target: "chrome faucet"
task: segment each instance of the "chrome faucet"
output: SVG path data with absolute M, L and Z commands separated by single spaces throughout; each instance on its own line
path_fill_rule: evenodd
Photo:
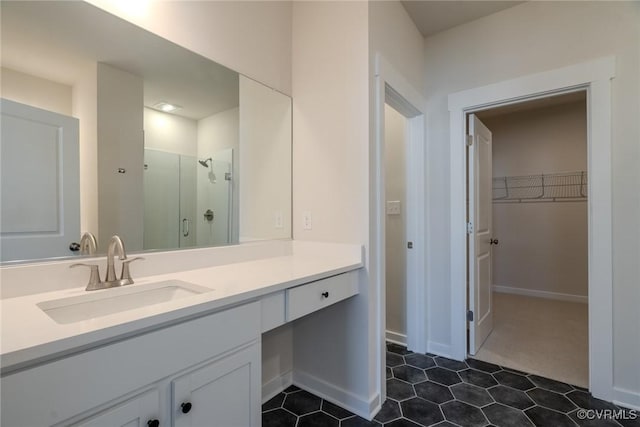
M 104 282 L 100 278 L 99 268 L 97 264 L 88 264 L 80 263 L 72 264 L 70 268 L 82 266 L 90 268 L 90 275 L 89 282 L 86 288 L 87 291 L 117 287 L 135 283 L 130 274 L 129 264 L 134 261 L 141 260 L 145 258 L 138 257 L 127 259 L 126 253 L 123 242 L 119 236 L 113 235 L 109 242 L 107 250 L 107 270 Z M 120 260 L 122 260 L 122 268 L 120 280 L 115 273 L 115 264 L 114 259 L 116 252 Z

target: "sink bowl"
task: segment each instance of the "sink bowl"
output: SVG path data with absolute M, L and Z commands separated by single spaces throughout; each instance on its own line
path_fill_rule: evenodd
M 84 295 L 76 296 L 41 302 L 36 305 L 58 324 L 66 324 L 93 319 L 113 314 L 177 300 L 194 295 L 212 291 L 212 289 L 179 280 L 169 280 L 153 283 L 115 288 L 97 292 L 91 292 Z

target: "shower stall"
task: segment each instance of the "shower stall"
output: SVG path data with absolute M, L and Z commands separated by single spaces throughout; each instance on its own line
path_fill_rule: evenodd
M 143 245 L 144 250 L 183 248 L 201 246 L 224 245 L 232 243 L 230 238 L 233 222 L 231 217 L 232 179 L 231 161 L 224 161 L 228 157 L 232 157 L 232 153 L 220 152 L 220 161 L 214 156 L 204 159 L 148 148 L 144 149 L 144 222 Z

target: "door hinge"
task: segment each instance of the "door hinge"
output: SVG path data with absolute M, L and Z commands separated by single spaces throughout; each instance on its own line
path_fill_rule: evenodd
M 473 311 L 469 310 L 468 312 L 467 310 L 467 321 L 473 321 L 474 319 L 474 315 Z
M 473 142 L 473 136 L 471 135 L 466 135 L 466 145 L 467 147 L 472 146 Z
M 467 224 L 467 232 L 468 234 L 472 234 L 473 232 L 473 223 L 469 222 Z

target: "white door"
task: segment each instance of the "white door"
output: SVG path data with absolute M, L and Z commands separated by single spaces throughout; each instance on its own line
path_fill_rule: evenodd
M 178 378 L 172 382 L 173 426 L 178 427 L 198 427 L 202 426 L 217 427 L 257 427 L 261 424 L 260 409 L 260 394 L 261 386 L 259 349 L 253 345 Z
M 168 422 L 162 422 L 158 417 L 160 412 L 159 401 L 159 395 L 157 390 L 152 390 L 141 395 L 129 399 L 124 402 L 106 410 L 79 423 L 72 426 L 75 427 L 158 427 L 161 425 L 168 425 Z
M 1 246 L 0 257 L 2 261 L 66 256 L 74 254 L 69 250 L 69 244 L 80 240 L 79 159 L 78 119 L 3 99 L 0 102 L 0 126 L 1 130 L 0 147 L 0 219 L 0 234 Z
M 493 329 L 492 294 L 492 262 L 491 258 L 492 230 L 492 135 L 488 128 L 474 115 L 469 116 L 469 134 L 473 138 L 468 150 L 469 210 L 468 208 L 469 224 L 468 243 L 469 299 L 468 304 L 472 319 L 469 325 L 469 353 L 474 356 Z

